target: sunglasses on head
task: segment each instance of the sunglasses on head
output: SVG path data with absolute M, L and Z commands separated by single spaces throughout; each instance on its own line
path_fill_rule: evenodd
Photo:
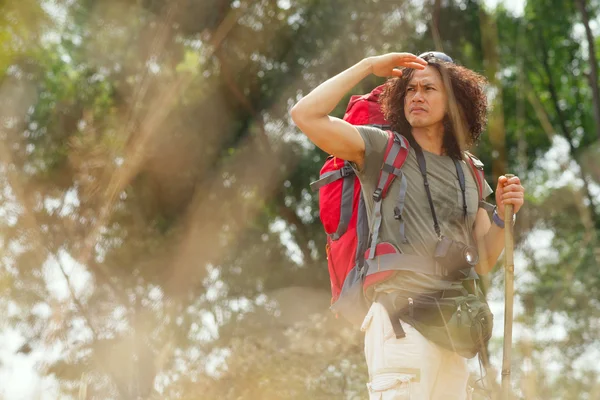
M 432 51 L 431 51 L 423 53 L 418 56 L 426 61 L 430 61 L 429 60 L 434 58 L 445 62 L 454 63 L 454 61 L 451 57 L 446 54 L 442 52 Z

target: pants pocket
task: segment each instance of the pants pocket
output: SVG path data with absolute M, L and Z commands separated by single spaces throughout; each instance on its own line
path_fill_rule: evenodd
M 361 330 L 362 332 L 366 332 L 371 324 L 371 322 L 373 318 L 373 306 L 371 306 L 361 325 L 360 331 Z
M 411 400 L 412 386 L 415 380 L 416 375 L 411 373 L 390 372 L 377 374 L 367 385 L 369 392 L 370 400 Z

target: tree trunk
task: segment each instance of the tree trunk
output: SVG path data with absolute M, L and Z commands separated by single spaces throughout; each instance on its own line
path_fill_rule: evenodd
M 432 32 L 436 50 L 443 51 L 439 29 L 439 25 L 441 10 L 441 0 L 434 0 L 432 18 Z
M 486 74 L 486 76 L 492 87 L 496 89 L 496 94 L 493 100 L 494 105 L 490 114 L 489 114 L 488 129 L 492 146 L 497 155 L 493 157 L 492 166 L 493 181 L 495 182 L 502 174 L 509 172 L 507 169 L 509 164 L 506 146 L 506 138 L 504 117 L 503 110 L 503 97 L 502 86 L 497 77 L 497 72 L 500 70 L 498 36 L 498 29 L 494 16 L 481 9 L 479 14 L 482 36 L 482 44 Z
M 593 221 L 592 226 L 598 226 L 599 217 L 595 208 L 595 200 L 590 191 L 588 180 L 586 179 L 588 174 L 584 164 L 581 163 L 579 159 L 579 155 L 572 136 L 570 130 L 567 128 L 566 119 L 559 105 L 559 95 L 553 79 L 551 68 L 549 63 L 547 47 L 544 38 L 540 33 L 539 42 L 542 52 L 542 64 L 548 80 L 548 88 L 553 105 L 555 110 L 562 135 L 568 142 L 570 154 L 573 159 L 580 167 L 581 178 L 583 181 L 583 187 L 584 195 L 590 203 L 589 209 L 591 221 Z
M 596 128 L 596 134 L 600 140 L 600 92 L 598 86 L 598 64 L 595 49 L 595 42 L 589 23 L 589 16 L 586 7 L 585 0 L 576 0 L 576 4 L 582 16 L 582 21 L 585 28 L 586 36 L 588 44 L 588 58 L 591 69 L 590 73 L 588 76 L 589 83 L 592 91 L 594 116 Z

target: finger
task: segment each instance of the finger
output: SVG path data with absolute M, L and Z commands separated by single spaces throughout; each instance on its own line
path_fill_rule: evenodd
M 410 68 L 422 70 L 426 68 L 427 67 L 419 63 L 413 62 L 406 62 L 401 65 L 408 68 Z
M 426 65 L 428 64 L 427 61 L 422 58 L 417 56 L 417 55 L 410 53 L 397 53 L 397 55 L 406 60 L 413 61 L 414 61 L 424 64 L 422 65 Z
M 507 183 L 510 184 L 519 184 L 520 186 L 520 178 L 516 176 L 514 177 L 509 178 L 511 179 L 507 179 Z
M 518 184 L 509 184 L 502 187 L 504 193 L 505 192 L 519 192 L 523 193 L 524 191 L 524 187 Z
M 396 68 L 392 70 L 392 76 L 397 77 L 401 77 L 402 75 L 402 71 L 399 69 Z
M 519 197 L 524 198 L 524 193 L 521 191 L 516 190 L 514 191 L 504 191 L 502 195 L 503 199 L 505 197 Z
M 504 202 L 508 200 L 515 200 L 515 199 L 523 201 L 523 194 L 520 192 L 506 192 L 508 193 L 504 193 L 502 197 L 503 201 Z
M 396 61 L 401 65 L 406 66 L 410 63 L 414 63 L 419 64 L 419 65 L 424 67 L 428 65 L 428 62 L 422 58 L 416 56 L 416 55 L 408 53 L 400 53 L 400 57 L 398 57 Z
M 524 191 L 520 190 L 521 187 L 520 186 L 516 186 L 516 187 L 511 185 L 507 190 L 506 186 L 503 191 L 504 196 L 505 195 L 510 194 L 515 194 L 522 197 L 524 196 Z
M 418 57 L 415 57 L 414 62 L 418 63 L 424 66 L 427 66 L 428 64 L 428 62 L 422 58 Z

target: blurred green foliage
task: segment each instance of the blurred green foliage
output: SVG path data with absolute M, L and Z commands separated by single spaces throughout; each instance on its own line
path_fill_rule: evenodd
M 471 0 L 424 3 L 368 0 L 237 0 L 55 1 L 1 2 L 0 27 L 1 240 L 0 295 L 4 329 L 16 330 L 42 359 L 39 371 L 64 398 L 175 399 L 357 399 L 366 397 L 360 333 L 328 314 L 329 290 L 323 232 L 318 219 L 318 199 L 308 189 L 326 155 L 312 146 L 289 121 L 288 109 L 313 87 L 366 56 L 392 51 L 421 52 L 438 47 L 490 79 L 490 129 L 474 152 L 484 160 L 489 182 L 506 171 L 518 172 L 527 188 L 527 202 L 517 223 L 520 259 L 517 264 L 518 320 L 514 374 L 516 394 L 522 398 L 567 399 L 596 398 L 600 392 L 597 367 L 589 356 L 598 343 L 600 283 L 598 129 L 594 121 L 587 44 L 577 7 L 566 1 L 528 0 L 521 16 L 499 6 L 495 11 Z M 491 300 L 501 300 L 502 274 L 494 272 L 488 281 Z M 382 81 L 370 77 L 352 91 L 363 94 Z M 597 21 L 597 1 L 586 4 L 593 20 Z M 491 356 L 499 350 L 500 336 L 490 344 Z M 345 100 L 334 113 L 342 116 Z

